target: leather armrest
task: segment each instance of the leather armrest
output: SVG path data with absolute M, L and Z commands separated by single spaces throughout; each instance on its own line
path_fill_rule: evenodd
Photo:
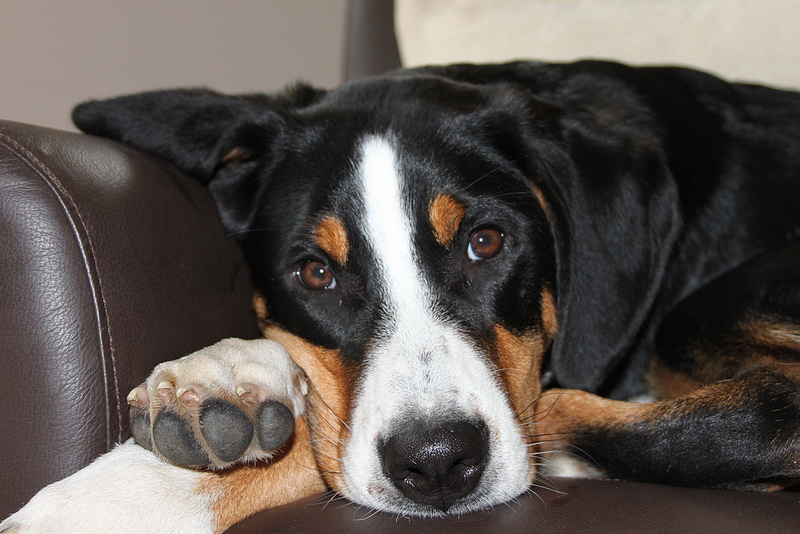
M 129 435 L 126 396 L 161 361 L 173 359 L 229 336 L 253 338 L 259 335 L 251 309 L 252 289 L 243 256 L 233 239 L 225 235 L 206 189 L 160 160 L 108 140 L 0 120 L 0 396 L 0 458 L 0 518 L 14 511 L 44 485 L 69 475 Z

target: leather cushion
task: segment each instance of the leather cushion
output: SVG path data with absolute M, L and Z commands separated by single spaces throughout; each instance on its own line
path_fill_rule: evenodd
M 279 532 L 377 534 L 477 533 L 488 534 L 574 532 L 611 533 L 652 533 L 723 532 L 728 534 L 762 532 L 796 532 L 799 493 L 788 491 L 768 494 L 718 490 L 691 489 L 612 480 L 554 478 L 551 489 L 537 489 L 535 494 L 524 495 L 514 502 L 496 506 L 491 510 L 440 519 L 400 518 L 392 514 L 376 513 L 328 494 L 310 498 L 256 514 L 229 529 L 226 534 Z

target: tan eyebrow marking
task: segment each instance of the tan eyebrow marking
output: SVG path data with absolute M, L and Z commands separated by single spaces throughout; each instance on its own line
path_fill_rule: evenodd
M 329 215 L 325 215 L 317 226 L 314 232 L 314 239 L 317 245 L 319 245 L 328 256 L 341 265 L 343 265 L 347 262 L 350 246 L 347 235 L 347 232 L 343 222 L 340 218 Z
M 438 243 L 445 246 L 451 242 L 455 235 L 466 213 L 464 205 L 448 194 L 439 194 L 430 202 L 429 209 L 429 221 L 432 227 L 434 236 Z

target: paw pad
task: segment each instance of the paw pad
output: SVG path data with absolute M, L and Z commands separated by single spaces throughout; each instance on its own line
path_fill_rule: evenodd
M 226 340 L 181 359 L 159 365 L 145 385 L 134 389 L 127 398 L 131 408 L 131 431 L 136 442 L 147 449 L 154 450 L 171 463 L 187 467 L 223 468 L 236 463 L 267 459 L 292 436 L 295 428 L 295 417 L 304 411 L 305 380 L 284 349 L 275 342 L 264 340 L 243 341 Z
M 232 404 L 222 399 L 212 399 L 204 401 L 201 406 L 200 425 L 201 431 L 208 445 L 217 457 L 224 462 L 233 462 L 242 456 L 250 445 L 254 434 L 254 428 L 252 423 L 245 413 Z
M 210 458 L 196 438 L 194 433 L 190 426 L 184 419 L 174 412 L 169 410 L 162 410 L 156 417 L 152 429 L 152 439 L 159 453 L 168 460 L 173 463 L 186 466 L 204 466 L 210 464 Z
M 268 450 L 276 449 L 286 442 L 293 433 L 295 426 L 295 421 L 292 413 L 286 405 L 275 401 L 268 401 L 262 404 L 258 419 L 258 435 L 260 444 L 263 449 Z

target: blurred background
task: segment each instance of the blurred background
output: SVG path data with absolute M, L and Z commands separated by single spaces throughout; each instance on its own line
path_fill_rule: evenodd
M 322 87 L 333 87 L 347 79 L 380 72 L 399 65 L 412 66 L 431 63 L 490 62 L 524 59 L 567 61 L 583 58 L 608 58 L 635 64 L 672 64 L 698 67 L 732 80 L 752 81 L 800 89 L 800 31 L 800 0 L 223 0 L 72 0 L 64 3 L 45 0 L 0 0 L 0 118 L 71 130 L 70 109 L 81 101 L 152 89 L 201 85 L 225 92 L 273 91 L 300 79 Z
M 272 91 L 299 79 L 325 87 L 335 86 L 343 80 L 346 32 L 350 10 L 350 0 L 71 0 L 65 3 L 42 0 L 1 0 L 0 9 L 0 118 L 64 129 L 73 129 L 69 116 L 73 105 L 89 98 L 101 98 L 144 90 L 184 86 L 206 86 L 225 92 Z

